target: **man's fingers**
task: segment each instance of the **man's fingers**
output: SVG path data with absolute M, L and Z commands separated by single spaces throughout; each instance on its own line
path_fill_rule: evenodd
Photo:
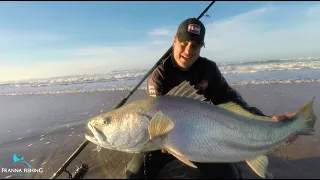
M 161 149 L 162 153 L 168 153 L 165 149 Z
M 290 119 L 290 118 L 294 117 L 294 114 L 285 114 L 286 118 Z
M 281 115 L 277 116 L 273 116 L 272 119 L 277 122 L 282 121 L 286 118 L 285 117 L 284 115 Z
M 288 120 L 294 116 L 294 114 L 282 114 L 284 115 L 274 116 L 273 115 L 272 119 L 277 122 L 281 121 Z

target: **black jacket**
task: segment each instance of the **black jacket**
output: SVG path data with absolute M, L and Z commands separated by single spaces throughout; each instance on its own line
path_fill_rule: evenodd
M 177 85 L 186 80 L 190 82 L 191 85 L 195 85 L 195 88 L 200 90 L 199 93 L 204 95 L 206 101 L 210 101 L 215 105 L 227 102 L 232 101 L 240 105 L 249 111 L 254 114 L 259 115 L 265 116 L 260 110 L 254 107 L 250 107 L 243 99 L 239 93 L 229 86 L 216 64 L 216 63 L 203 57 L 199 57 L 199 58 L 192 66 L 188 71 L 181 71 L 176 65 L 174 60 L 172 56 L 170 56 L 152 72 L 148 79 L 147 84 L 147 89 L 150 96 L 155 96 L 164 95 Z

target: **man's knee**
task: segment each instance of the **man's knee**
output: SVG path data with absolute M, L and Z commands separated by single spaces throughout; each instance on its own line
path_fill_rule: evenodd
M 202 174 L 205 178 L 216 178 L 231 179 L 229 178 L 236 179 L 241 179 L 241 173 L 240 175 L 237 168 L 234 164 L 230 163 L 196 163 L 196 165 Z
M 164 153 L 163 154 L 160 150 L 158 151 L 154 151 L 146 153 L 142 153 L 136 154 L 128 164 L 127 164 L 125 172 L 128 179 L 145 178 L 145 176 L 150 177 L 156 177 L 159 173 L 165 166 L 167 164 L 175 159 L 172 155 Z
M 146 156 L 146 163 L 145 161 L 146 167 L 145 166 L 146 173 L 148 178 L 156 178 L 162 169 L 169 163 L 175 159 L 172 155 L 165 153 L 164 153 L 160 150 L 158 151 L 153 151 L 147 155 Z
M 138 153 L 133 156 L 133 157 L 129 162 L 126 167 L 125 172 L 125 176 L 126 174 L 127 179 L 138 179 L 143 177 L 144 175 L 143 171 L 144 169 L 143 165 L 144 161 L 144 154 L 142 153 Z

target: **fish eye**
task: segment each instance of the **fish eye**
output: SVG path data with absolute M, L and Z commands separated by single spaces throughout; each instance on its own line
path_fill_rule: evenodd
M 109 124 L 111 121 L 111 117 L 106 117 L 102 119 L 102 124 L 105 125 Z

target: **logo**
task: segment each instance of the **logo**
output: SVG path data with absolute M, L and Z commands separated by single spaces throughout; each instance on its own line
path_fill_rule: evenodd
M 156 92 L 154 86 L 150 86 L 152 85 L 148 86 L 149 88 L 148 87 L 149 91 L 149 95 L 153 97 L 156 97 Z
M 32 168 L 30 164 L 25 161 L 24 162 L 24 157 L 18 158 L 16 154 L 14 154 L 13 157 L 13 162 L 14 164 L 20 162 L 24 163 L 29 167 L 27 168 Z
M 4 173 L 8 174 L 8 176 L 31 176 L 33 172 L 34 173 L 41 173 L 43 172 L 43 168 L 32 168 L 32 167 L 29 163 L 25 161 L 23 155 L 20 159 L 15 153 L 12 157 L 13 162 L 12 166 L 13 166 L 12 168 L 1 168 L 1 172 Z M 18 166 L 16 165 L 19 164 L 24 164 L 22 165 L 26 167 L 24 168 L 14 168 L 14 166 Z
M 195 24 L 189 24 L 188 27 L 188 32 L 195 34 L 196 34 L 200 35 L 201 27 L 199 25 Z
M 208 81 L 206 80 L 202 80 L 200 83 L 200 89 L 205 90 L 208 86 Z

